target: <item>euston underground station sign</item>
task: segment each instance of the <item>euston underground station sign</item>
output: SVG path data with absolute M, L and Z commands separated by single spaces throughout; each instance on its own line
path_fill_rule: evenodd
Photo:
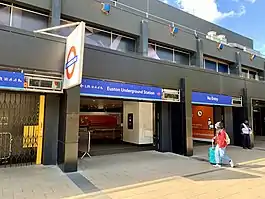
M 197 92 L 192 92 L 192 103 L 195 104 L 215 105 L 226 106 L 232 106 L 232 97 L 230 96 L 223 95 L 217 94 L 213 94 Z
M 102 80 L 90 79 L 82 79 L 82 82 L 80 86 L 81 88 L 80 93 L 84 96 L 108 97 L 116 98 L 129 99 L 141 100 L 160 101 L 162 100 L 162 88 L 149 86 L 140 85 L 124 83 L 115 82 Z

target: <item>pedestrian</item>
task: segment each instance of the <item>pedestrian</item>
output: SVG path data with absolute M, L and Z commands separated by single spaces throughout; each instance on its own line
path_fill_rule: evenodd
M 216 132 L 216 136 L 214 137 L 212 141 L 216 143 L 215 154 L 215 158 L 216 164 L 213 166 L 217 167 L 221 167 L 221 163 L 228 162 L 233 169 L 234 165 L 234 164 L 232 160 L 226 153 L 226 149 L 228 145 L 229 143 L 230 145 L 230 139 L 224 128 L 224 126 L 222 122 L 217 122 L 215 125 Z
M 251 149 L 250 136 L 252 133 L 252 129 L 250 128 L 248 120 L 245 120 L 241 125 L 240 127 L 242 136 L 242 145 L 244 149 Z

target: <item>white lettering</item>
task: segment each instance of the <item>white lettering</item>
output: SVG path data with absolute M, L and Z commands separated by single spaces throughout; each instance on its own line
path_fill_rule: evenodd
M 148 91 L 144 90 L 144 94 L 147 95 L 155 95 L 155 92 L 151 91 Z
M 210 96 L 207 96 L 207 100 L 212 101 L 218 102 L 220 100 L 216 97 Z
M 116 92 L 120 92 L 121 91 L 120 88 L 114 88 L 107 86 L 107 91 Z

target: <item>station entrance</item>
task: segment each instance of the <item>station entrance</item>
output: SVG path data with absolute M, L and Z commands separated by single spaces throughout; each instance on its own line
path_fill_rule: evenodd
M 79 157 L 82 157 L 87 151 L 89 156 L 106 155 L 118 153 L 131 152 L 147 150 L 155 150 L 154 141 L 154 134 L 155 130 L 154 117 L 155 103 L 151 102 L 141 102 L 117 99 L 103 98 L 81 97 L 80 104 L 79 129 Z
M 193 92 L 192 97 L 193 97 L 192 102 L 193 102 L 192 109 L 192 134 L 194 146 L 194 154 L 203 153 L 206 151 L 205 146 L 209 147 L 211 145 L 212 139 L 216 134 L 216 131 L 214 125 L 215 123 L 220 121 L 223 123 L 227 133 L 229 135 L 230 139 L 232 145 L 241 145 L 241 140 L 240 125 L 244 120 L 244 109 L 242 106 L 242 97 L 235 97 L 217 94 L 211 94 L 205 93 Z
M 255 132 L 255 136 L 264 137 L 265 137 L 265 101 L 257 100 L 252 100 L 253 114 L 253 131 Z

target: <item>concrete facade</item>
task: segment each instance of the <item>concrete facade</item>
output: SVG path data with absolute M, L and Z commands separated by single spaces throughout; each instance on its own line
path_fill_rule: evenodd
M 191 95 L 192 91 L 221 94 L 237 97 L 243 96 L 244 102 L 244 117 L 251 118 L 251 98 L 265 99 L 265 93 L 261 92 L 265 87 L 265 82 L 241 77 L 243 66 L 257 71 L 258 75 L 264 77 L 264 67 L 265 59 L 258 56 L 253 60 L 250 59 L 250 54 L 238 49 L 230 47 L 225 45 L 222 50 L 218 50 L 216 42 L 206 39 L 204 34 L 211 30 L 215 31 L 219 34 L 225 34 L 230 42 L 238 43 L 252 49 L 253 45 L 252 40 L 178 10 L 158 1 L 138 0 L 133 1 L 124 0 L 112 5 L 110 15 L 105 15 L 100 10 L 102 1 L 92 1 L 81 0 L 77 2 L 70 0 L 38 0 L 34 1 L 28 0 L 19 0 L 17 1 L 5 1 L 29 10 L 51 14 L 51 19 L 48 26 L 59 25 L 62 19 L 72 21 L 84 21 L 89 26 L 124 35 L 135 39 L 136 50 L 132 53 L 121 52 L 116 50 L 85 44 L 83 76 L 88 78 L 103 79 L 149 85 L 165 88 L 181 90 L 181 99 L 179 104 L 160 103 L 156 108 L 162 117 L 159 130 L 161 141 L 158 151 L 171 152 L 187 155 L 192 155 L 193 148 L 192 141 L 192 128 Z M 36 71 L 51 75 L 62 75 L 64 70 L 65 40 L 60 38 L 39 34 L 17 28 L 0 25 L 0 32 L 0 44 L 3 50 L 0 54 L 0 63 L 3 69 L 11 70 Z M 67 91 L 59 97 L 53 96 L 47 99 L 49 107 L 45 117 L 51 119 L 46 121 L 46 140 L 54 140 L 54 135 L 58 134 L 58 143 L 45 144 L 44 154 L 52 154 L 58 144 L 58 152 L 57 163 L 61 166 L 62 170 L 73 171 L 77 169 L 77 133 L 78 113 L 80 101 L 79 97 L 80 89 L 76 88 L 71 91 Z M 153 59 L 148 57 L 148 42 L 160 44 L 187 53 L 190 57 L 190 64 L 182 64 L 161 60 Z M 225 74 L 204 69 L 204 60 L 206 56 L 229 63 L 231 74 Z M 169 27 L 173 22 L 179 31 L 174 37 L 170 34 Z M 56 164 L 55 157 L 51 156 L 44 161 L 48 164 Z M 61 108 L 54 109 L 51 105 L 54 99 L 55 104 L 60 103 Z M 51 128 L 51 121 L 54 119 L 59 122 L 59 129 L 56 123 Z M 60 112 L 60 119 L 56 114 L 52 111 Z M 232 125 L 231 129 L 237 128 Z

